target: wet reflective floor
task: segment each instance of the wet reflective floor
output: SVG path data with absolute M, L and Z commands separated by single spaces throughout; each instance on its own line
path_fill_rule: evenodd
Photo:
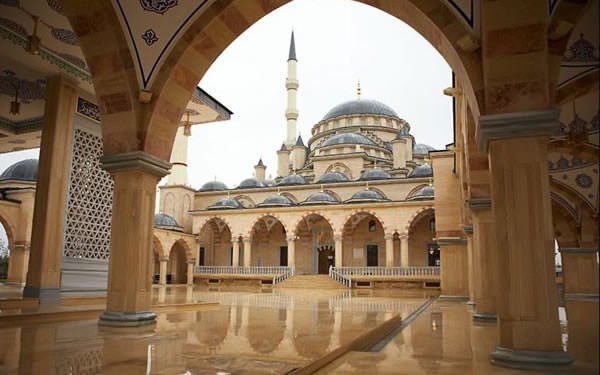
M 235 374 L 284 374 L 303 366 L 361 335 L 396 315 L 406 317 L 425 303 L 430 296 L 421 291 L 381 290 L 313 290 L 291 289 L 261 290 L 257 288 L 224 289 L 199 287 L 154 287 L 153 302 L 158 305 L 212 301 L 220 304 L 189 311 L 160 312 L 156 326 L 142 329 L 110 328 L 99 327 L 95 318 L 58 323 L 32 324 L 23 322 L 0 330 L 0 374 L 216 374 L 220 372 Z M 320 373 L 399 374 L 530 374 L 532 373 L 490 366 L 488 357 L 496 343 L 496 325 L 473 325 L 469 308 L 465 303 L 436 301 L 377 352 L 349 352 L 322 369 Z M 564 343 L 575 363 L 569 373 L 598 374 L 598 302 L 568 302 L 566 315 L 573 318 L 565 328 Z

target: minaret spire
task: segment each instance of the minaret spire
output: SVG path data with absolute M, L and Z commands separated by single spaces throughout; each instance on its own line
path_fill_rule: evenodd
M 291 35 L 288 61 L 288 72 L 286 81 L 287 99 L 287 106 L 285 115 L 287 122 L 287 131 L 285 144 L 289 151 L 291 150 L 295 143 L 296 139 L 296 126 L 298 115 L 298 110 L 296 106 L 297 92 L 299 85 L 297 78 L 297 69 L 296 65 L 297 63 L 295 45 L 294 32 L 292 31 Z

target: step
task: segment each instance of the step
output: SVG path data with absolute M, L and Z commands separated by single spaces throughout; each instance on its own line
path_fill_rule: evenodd
M 275 286 L 281 288 L 292 288 L 315 289 L 345 289 L 345 286 L 339 283 L 332 279 L 327 275 L 296 275 L 287 279 L 283 282 Z

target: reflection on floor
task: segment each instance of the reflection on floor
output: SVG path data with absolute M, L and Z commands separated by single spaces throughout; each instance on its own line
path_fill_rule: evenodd
M 283 290 L 190 288 L 182 287 L 154 287 L 154 304 L 166 304 L 211 301 L 220 302 L 219 308 L 158 314 L 158 325 L 149 329 L 108 329 L 99 327 L 95 319 L 43 324 L 19 324 L 0 330 L 0 374 L 136 374 L 140 373 L 163 374 L 215 374 L 220 371 L 236 374 L 284 374 L 309 362 L 350 341 L 396 315 L 406 317 L 430 297 L 423 292 L 394 290 Z M 514 374 L 528 373 L 497 368 L 489 365 L 487 356 L 495 344 L 495 326 L 473 326 L 468 306 L 460 303 L 435 302 L 378 353 L 347 353 L 324 369 L 321 373 L 438 373 L 471 374 L 499 373 Z M 579 360 L 575 367 L 576 373 L 597 373 L 597 333 L 595 343 L 589 339 L 589 325 L 572 324 L 568 348 L 579 351 L 570 355 Z M 582 316 L 596 317 L 598 302 L 586 302 L 567 309 L 588 309 Z

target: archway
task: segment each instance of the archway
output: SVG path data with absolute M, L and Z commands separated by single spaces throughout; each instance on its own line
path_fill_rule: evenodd
M 161 257 L 165 257 L 163 247 L 160 241 L 156 235 L 153 235 L 152 243 L 153 265 L 152 270 L 153 268 L 153 283 L 160 283 L 160 263 Z
M 309 213 L 300 220 L 296 227 L 296 265 L 297 273 L 318 274 L 327 274 L 330 267 L 335 265 L 335 247 L 334 232 L 330 220 L 318 213 Z
M 251 251 L 250 264 L 243 264 L 246 266 L 252 265 L 261 266 L 288 266 L 287 232 L 284 226 L 278 218 L 270 215 L 265 215 L 258 219 L 251 228 Z M 248 250 L 244 247 L 244 253 Z
M 218 217 L 212 217 L 205 222 L 198 235 L 201 257 L 204 256 L 204 264 L 208 266 L 228 266 L 232 265 L 232 238 L 231 231 L 227 223 L 222 219 Z
M 372 213 L 364 211 L 360 211 L 352 214 L 347 220 L 343 228 L 343 239 L 342 241 L 344 249 L 352 249 L 343 253 L 343 264 L 354 266 L 367 266 L 371 267 L 380 266 L 384 266 L 386 262 L 386 252 L 394 249 L 387 249 L 386 245 L 384 229 L 382 222 Z
M 177 240 L 173 245 L 171 249 L 169 254 L 168 269 L 168 275 L 170 275 L 170 279 L 172 284 L 185 284 L 187 281 L 187 266 L 188 256 L 186 247 L 182 242 L 182 240 Z
M 7 226 L 4 218 L 0 215 L 0 280 L 4 280 L 8 279 L 9 268 L 10 252 L 11 247 L 13 242 L 10 227 Z
M 408 266 L 440 266 L 440 259 L 439 248 L 435 240 L 435 214 L 433 209 L 426 209 L 417 214 L 412 220 L 409 225 L 408 232 Z

